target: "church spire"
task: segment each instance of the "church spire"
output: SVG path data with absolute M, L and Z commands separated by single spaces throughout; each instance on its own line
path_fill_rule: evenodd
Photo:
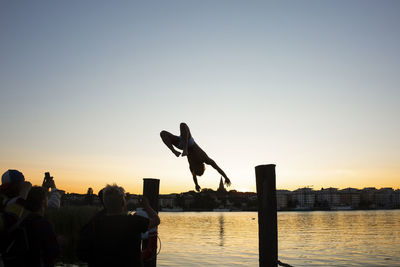
M 227 192 L 225 188 L 224 189 L 224 184 L 221 176 L 219 187 L 217 191 L 218 192 Z

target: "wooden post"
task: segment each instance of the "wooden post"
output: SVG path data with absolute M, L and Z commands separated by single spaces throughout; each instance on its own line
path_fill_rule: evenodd
M 277 223 L 277 211 L 276 188 L 275 164 L 271 164 L 267 165 L 260 165 L 255 167 L 258 204 L 259 241 L 259 267 L 276 267 L 278 258 L 278 246 Z
M 149 201 L 150 206 L 158 213 L 159 209 L 158 201 L 159 197 L 159 186 L 160 180 L 158 179 L 148 178 L 144 178 L 143 181 L 143 196 L 145 196 Z M 144 267 L 156 267 L 156 258 L 157 254 L 151 259 L 149 260 L 144 262 Z

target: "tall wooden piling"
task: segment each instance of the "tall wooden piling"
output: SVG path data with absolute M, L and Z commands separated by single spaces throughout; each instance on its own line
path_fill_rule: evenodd
M 256 177 L 256 181 L 258 204 L 259 241 L 259 267 L 276 267 L 278 258 L 278 246 L 277 223 L 277 211 L 276 188 L 276 183 L 275 164 L 270 164 L 268 165 L 260 165 L 255 167 Z
M 148 178 L 144 178 L 143 181 L 143 196 L 145 196 L 149 201 L 149 203 L 153 210 L 155 210 L 158 214 L 159 208 L 158 202 L 159 196 L 159 186 L 160 180 L 158 179 Z M 158 255 L 154 255 L 154 257 L 144 262 L 144 267 L 156 267 L 156 256 Z

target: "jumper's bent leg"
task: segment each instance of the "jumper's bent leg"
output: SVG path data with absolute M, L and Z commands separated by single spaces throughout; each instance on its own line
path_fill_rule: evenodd
M 176 143 L 179 138 L 176 136 L 166 131 L 161 131 L 160 134 L 160 136 L 165 145 L 167 146 L 176 157 L 179 157 L 180 153 L 174 149 L 173 144 L 174 140 Z
M 191 136 L 190 130 L 186 123 L 181 123 L 180 126 L 180 135 L 182 139 L 183 147 L 182 157 L 183 156 L 187 156 L 188 152 L 188 141 Z

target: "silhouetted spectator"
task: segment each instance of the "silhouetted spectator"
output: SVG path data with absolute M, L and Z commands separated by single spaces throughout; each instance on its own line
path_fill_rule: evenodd
M 90 222 L 85 231 L 80 238 L 78 249 L 78 256 L 89 264 L 90 267 L 109 266 L 116 266 L 131 267 L 142 266 L 141 253 L 141 234 L 158 225 L 160 220 L 157 214 L 150 206 L 146 198 L 143 199 L 143 204 L 145 209 L 149 216 L 149 219 L 135 215 L 128 215 L 126 212 L 126 205 L 124 189 L 114 184 L 115 185 L 107 185 L 103 192 L 103 199 L 106 212 L 106 216 L 99 216 Z
M 11 262 L 5 262 L 5 267 L 11 266 L 30 267 L 53 267 L 56 259 L 60 254 L 60 247 L 57 241 L 57 238 L 52 225 L 44 216 L 47 206 L 47 194 L 44 188 L 39 186 L 33 186 L 28 195 L 26 201 L 26 209 L 29 213 L 21 223 L 19 227 L 25 229 L 26 238 L 29 245 L 27 251 L 17 259 L 15 259 Z
M 98 217 L 104 216 L 106 215 L 106 211 L 103 200 L 103 192 L 105 188 L 101 189 L 98 193 L 98 197 L 102 206 L 102 209 L 98 212 L 97 212 L 93 218 L 94 219 Z
M 94 198 L 93 191 L 93 190 L 90 186 L 87 191 L 87 193 L 85 197 L 85 204 L 88 205 L 93 205 Z
M 105 188 L 101 189 L 98 193 L 98 197 L 103 208 L 104 208 L 103 196 L 103 192 Z
M 137 207 L 137 201 L 132 194 L 127 193 L 126 195 L 127 205 L 127 209 L 128 211 L 132 211 L 136 209 Z
M 7 170 L 2 176 L 2 183 L 0 187 L 0 257 L 0 266 L 2 266 L 2 253 L 4 253 L 7 246 L 7 237 L 9 233 L 16 223 L 17 223 L 21 220 L 25 213 L 25 200 L 31 187 L 31 183 L 26 181 L 24 175 L 20 172 L 16 170 Z
M 22 216 L 24 210 L 25 200 L 31 187 L 32 186 L 30 182 L 25 181 L 25 178 L 23 174 L 17 170 L 7 170 L 2 176 L 2 183 L 0 187 L 0 210 L 10 212 L 20 217 Z M 6 224 L 5 224 L 0 221 L 0 232 Z
M 81 230 L 80 229 L 79 239 L 76 252 L 79 259 L 85 262 L 89 262 L 89 267 L 94 265 L 91 263 L 92 251 L 94 246 L 93 229 L 94 221 L 100 219 L 104 216 L 106 216 L 106 211 L 104 206 L 103 197 L 103 192 L 105 188 L 104 188 L 99 191 L 98 196 L 102 206 L 102 209 L 93 216 L 87 224 L 83 226 Z

